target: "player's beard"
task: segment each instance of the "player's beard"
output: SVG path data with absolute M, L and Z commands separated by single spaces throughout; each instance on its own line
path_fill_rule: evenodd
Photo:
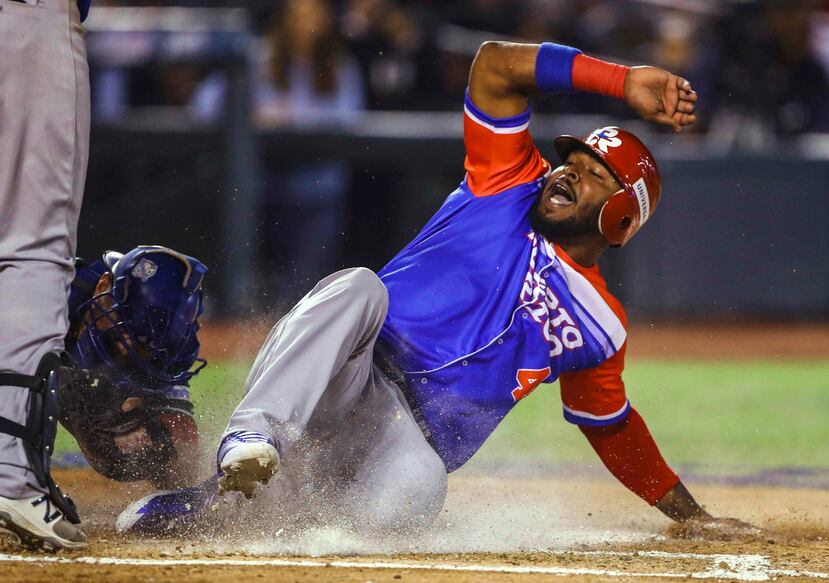
M 555 242 L 570 240 L 587 235 L 600 234 L 599 227 L 599 217 L 601 210 L 601 205 L 586 205 L 568 217 L 550 220 L 540 212 L 541 198 L 546 195 L 543 189 L 538 199 L 531 209 L 529 215 L 530 222 L 533 230 L 545 237 L 548 241 Z

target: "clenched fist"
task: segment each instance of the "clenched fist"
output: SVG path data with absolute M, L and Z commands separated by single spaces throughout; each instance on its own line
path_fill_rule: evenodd
M 624 100 L 643 120 L 671 127 L 677 134 L 685 127 L 696 122 L 695 109 L 697 95 L 687 80 L 655 67 L 643 66 L 630 68 L 625 82 Z

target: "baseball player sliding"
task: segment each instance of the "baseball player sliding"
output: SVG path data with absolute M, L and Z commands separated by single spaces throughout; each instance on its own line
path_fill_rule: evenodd
M 629 68 L 597 60 L 565 45 L 488 42 L 481 46 L 471 70 L 464 110 L 465 178 L 418 235 L 377 274 L 362 268 L 343 270 L 322 280 L 272 330 L 248 375 L 245 396 L 230 419 L 218 451 L 219 489 L 251 494 L 280 470 L 272 487 L 283 488 L 277 499 L 314 503 L 326 495 L 335 515 L 326 519 L 365 532 L 412 531 L 430 525 L 444 504 L 448 475 L 469 460 L 515 404 L 544 382 L 560 381 L 564 418 L 578 426 L 614 477 L 676 522 L 696 521 L 714 530 L 750 528 L 737 520 L 714 518 L 701 508 L 663 458 L 643 420 L 627 399 L 622 377 L 628 324 L 622 305 L 609 292 L 596 262 L 607 246 L 623 246 L 654 214 L 661 195 L 660 175 L 654 157 L 636 136 L 615 126 L 598 129 L 583 140 L 563 135 L 555 141 L 559 165 L 553 168 L 534 145 L 529 132 L 529 95 L 563 91 L 593 92 L 625 101 L 642 118 L 680 131 L 694 122 L 697 96 L 687 81 L 652 66 Z M 131 505 L 118 519 L 120 530 L 153 529 L 198 516 L 210 501 L 210 488 L 203 487 L 153 495 Z M 308 478 L 297 487 L 297 476 Z
M 89 9 L 90 0 L 0 0 L 0 224 L 0 527 L 35 545 L 50 548 L 83 547 L 86 537 L 76 525 L 80 520 L 70 499 L 61 492 L 50 476 L 50 460 L 56 431 L 60 356 L 68 326 L 67 293 L 73 276 L 77 229 L 87 166 L 90 117 L 89 75 L 81 23 Z

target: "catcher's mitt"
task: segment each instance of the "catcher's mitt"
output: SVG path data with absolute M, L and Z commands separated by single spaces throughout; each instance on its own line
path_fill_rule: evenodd
M 71 367 L 62 367 L 60 393 L 60 422 L 74 436 L 87 460 L 96 471 L 111 479 L 119 481 L 134 481 L 147 480 L 159 487 L 171 487 L 176 483 L 174 467 L 178 459 L 180 446 L 197 441 L 197 429 L 192 414 L 192 405 L 187 398 L 173 398 L 161 389 L 148 389 L 114 384 L 104 373 Z

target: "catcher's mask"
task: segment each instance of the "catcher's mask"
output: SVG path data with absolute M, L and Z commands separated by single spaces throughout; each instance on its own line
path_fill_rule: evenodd
M 644 143 L 631 133 L 617 127 L 606 127 L 595 130 L 583 140 L 572 136 L 561 136 L 555 139 L 556 150 L 563 163 L 574 150 L 582 150 L 597 158 L 611 171 L 623 187 L 612 195 L 602 207 L 599 218 L 599 230 L 612 246 L 623 246 L 653 214 L 661 195 L 661 178 L 655 159 Z
M 77 342 L 81 366 L 88 369 L 103 366 L 113 370 L 112 378 L 149 387 L 161 385 L 184 384 L 208 363 L 198 356 L 200 347 L 197 335 L 199 327 L 198 317 L 203 313 L 202 281 L 207 270 L 206 266 L 196 259 L 161 246 L 140 246 L 124 255 L 110 251 L 104 254 L 103 261 L 112 276 L 111 290 L 96 295 L 77 308 L 86 325 Z

